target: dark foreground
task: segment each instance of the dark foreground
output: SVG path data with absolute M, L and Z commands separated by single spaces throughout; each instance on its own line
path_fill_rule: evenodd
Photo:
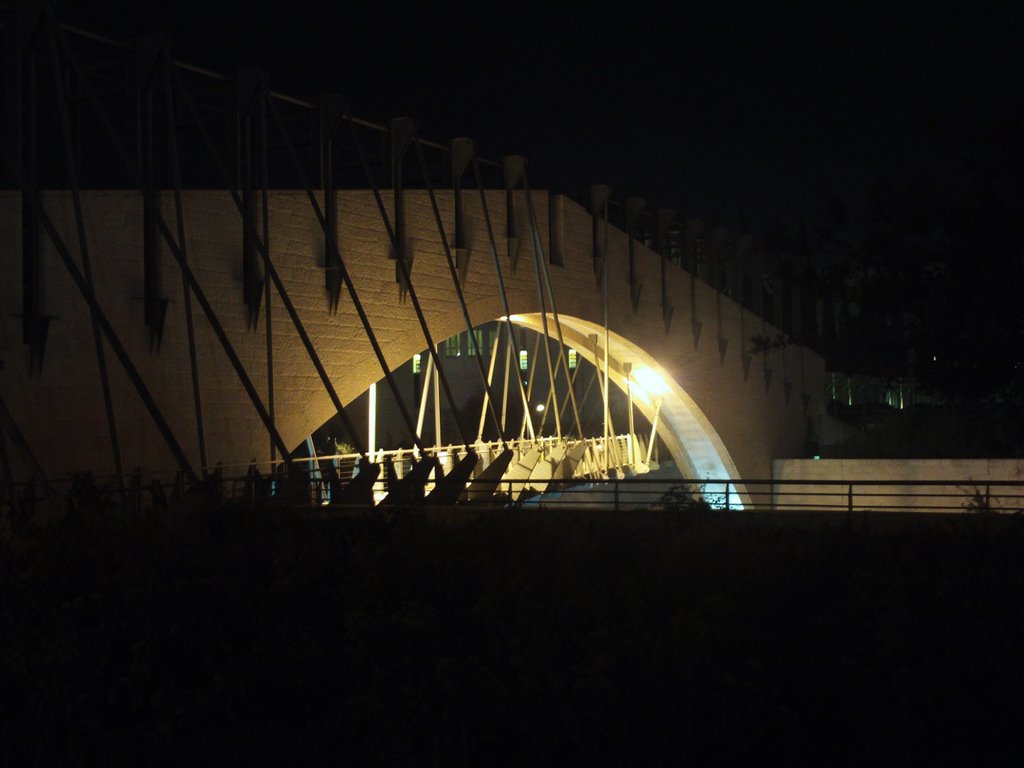
M 331 762 L 358 765 L 633 765 L 780 759 L 846 764 L 871 756 L 893 762 L 1008 763 L 1016 755 L 1024 704 L 1024 520 L 970 515 L 864 529 L 862 518 L 826 526 L 726 514 L 545 512 L 430 516 L 315 518 L 307 513 L 224 508 L 200 514 L 147 513 L 133 518 L 81 512 L 59 525 L 0 538 L 0 756 L 6 764 L 226 764 Z

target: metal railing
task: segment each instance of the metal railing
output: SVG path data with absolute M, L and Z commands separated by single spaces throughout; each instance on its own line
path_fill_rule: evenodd
M 746 511 L 788 513 L 952 513 L 977 512 L 1024 513 L 1024 480 L 918 480 L 913 482 L 868 480 L 748 480 L 629 476 L 561 479 L 532 478 L 499 480 L 485 501 L 465 502 L 465 492 L 457 506 L 504 509 L 579 510 Z M 279 501 L 293 507 L 338 508 L 331 500 L 331 490 L 344 489 L 350 481 L 311 473 L 261 474 L 253 464 L 244 475 L 224 475 L 221 471 L 209 475 L 199 489 L 219 500 Z M 180 476 L 170 483 L 154 477 L 146 481 L 138 471 L 130 476 L 125 500 L 120 500 L 115 483 L 79 478 L 47 496 L 33 483 L 16 485 L 17 501 L 12 505 L 8 488 L 0 492 L 0 509 L 30 511 L 43 501 L 77 504 L 90 500 L 109 505 L 126 504 L 134 510 L 171 505 L 187 491 Z M 381 477 L 376 483 L 375 503 L 386 499 L 387 478 Z M 403 506 L 428 506 L 429 480 L 422 490 L 422 500 L 404 501 Z M 338 458 L 347 463 L 355 457 L 344 455 Z

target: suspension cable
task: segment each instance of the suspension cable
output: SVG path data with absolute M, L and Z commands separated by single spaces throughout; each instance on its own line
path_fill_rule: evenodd
M 48 23 L 47 32 L 54 81 L 55 97 L 58 107 L 67 166 L 68 178 L 71 189 L 80 254 L 84 276 L 91 290 L 95 290 L 91 267 L 91 261 L 85 227 L 76 163 L 72 146 L 72 140 L 64 86 L 59 69 L 57 45 L 52 28 Z M 118 488 L 122 503 L 126 506 L 127 496 L 123 463 L 101 331 L 95 311 L 91 307 L 90 317 L 113 456 L 117 478 Z
M 370 186 L 388 236 L 397 257 L 396 264 L 406 287 L 438 375 L 453 415 L 453 419 L 464 444 L 468 444 L 468 436 L 459 418 L 456 402 L 447 377 L 440 362 L 434 342 L 416 294 L 404 256 L 386 209 L 378 186 L 370 170 L 369 162 L 355 126 L 346 110 L 345 115 L 349 121 L 351 132 L 367 181 Z
M 421 452 L 425 450 L 387 362 L 353 282 L 335 243 L 329 238 L 325 237 L 325 241 L 330 249 L 338 267 L 341 279 L 344 283 L 388 385 L 394 397 L 399 410 L 416 446 Z M 320 225 L 326 236 L 327 232 L 327 221 L 303 170 L 293 143 L 283 129 L 283 124 L 275 106 L 272 101 L 272 110 L 285 138 L 286 146 L 296 168 Z
M 469 341 L 484 390 L 487 404 L 503 445 L 506 444 L 506 437 L 502 431 L 500 421 L 495 406 L 488 377 L 483 368 L 482 351 L 473 331 L 473 326 L 443 223 L 433 186 L 430 182 L 422 149 L 418 138 L 414 134 L 413 142 L 434 216 L 444 253 L 466 327 Z
M 525 168 L 523 168 L 523 184 L 526 195 L 528 214 L 531 222 L 532 240 L 534 244 L 534 250 L 541 268 L 545 284 L 551 304 L 555 327 L 559 343 L 558 352 L 558 358 L 567 380 L 571 381 L 565 354 L 565 345 L 554 293 L 551 283 L 547 263 L 539 237 L 536 214 Z M 572 404 L 574 417 L 577 429 L 582 438 L 582 430 L 579 412 L 573 388 L 569 385 L 569 397 Z
M 537 437 L 529 410 L 529 400 L 522 379 L 517 368 L 521 350 L 516 338 L 514 326 L 506 289 L 498 256 L 495 236 L 484 189 L 482 184 L 478 160 L 474 155 L 473 162 L 474 174 L 481 201 L 491 253 L 503 306 L 505 324 L 516 369 L 515 376 L 523 404 L 524 416 L 532 441 Z
M 361 454 L 365 454 L 365 449 L 354 425 L 349 418 L 318 354 L 315 349 L 271 259 L 267 245 L 256 229 L 255 224 L 244 215 L 244 207 L 238 193 L 230 183 L 228 174 L 214 146 L 206 125 L 190 92 L 182 81 L 176 68 L 172 68 L 176 86 L 183 97 L 196 123 L 224 186 L 228 191 L 239 211 L 243 213 L 242 219 L 262 258 L 265 269 L 275 286 L 290 319 L 336 411 L 340 417 L 353 443 Z M 272 114 L 292 157 L 293 161 L 297 161 L 292 144 L 282 122 L 274 100 L 268 98 Z M 291 453 L 285 448 L 281 455 L 287 457 Z M 300 164 L 296 162 L 296 167 L 301 173 Z

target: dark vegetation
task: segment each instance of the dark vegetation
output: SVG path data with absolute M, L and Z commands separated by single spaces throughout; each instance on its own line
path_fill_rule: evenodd
M 837 265 L 828 282 L 842 293 L 841 334 L 826 351 L 833 369 L 887 377 L 912 376 L 925 391 L 950 404 L 999 402 L 1020 410 L 1024 393 L 1024 317 L 1018 308 L 1024 285 L 1024 177 L 1020 170 L 1024 152 L 1023 124 L 1019 119 L 980 128 L 967 136 L 939 130 L 949 168 L 943 173 L 924 173 L 897 184 L 878 181 L 870 190 L 859 217 L 837 204 L 817 233 L 822 250 L 832 253 Z
M 1024 457 L 1024 316 L 1019 307 L 1024 290 L 1024 124 L 1018 111 L 1014 120 L 976 124 L 967 132 L 937 123 L 929 127 L 928 138 L 936 143 L 936 161 L 905 178 L 874 182 L 860 201 L 830 200 L 812 228 L 818 262 L 815 270 L 800 269 L 807 250 L 805 233 L 778 231 L 767 239 L 779 277 L 799 276 L 820 302 L 824 323 L 819 340 L 809 342 L 825 355 L 829 370 L 907 386 L 909 414 L 879 410 L 872 416 L 838 406 L 836 415 L 864 431 L 863 439 L 844 447 L 844 455 L 894 457 Z
M 947 404 L 917 404 L 905 410 L 898 410 L 882 405 L 844 407 L 841 403 L 830 403 L 830 411 L 855 428 L 853 436 L 841 445 L 829 449 L 829 458 L 844 457 L 896 459 L 911 457 L 917 459 L 932 459 L 1017 458 L 1024 457 L 1024 416 L 1018 418 L 1009 404 L 989 401 L 952 406 Z
M 1024 522 L 1015 516 L 961 515 L 878 530 L 881 517 L 810 526 L 770 518 L 713 512 L 681 491 L 663 510 L 615 515 L 601 512 L 330 514 L 230 505 L 204 510 L 126 514 L 81 505 L 58 524 L 29 526 L 0 538 L 0 754 L 6 764 L 306 764 L 330 758 L 355 765 L 452 765 L 675 764 L 687 758 L 706 763 L 779 759 L 839 763 L 884 756 L 888 762 L 998 763 L 1016 751 L 1024 705 Z

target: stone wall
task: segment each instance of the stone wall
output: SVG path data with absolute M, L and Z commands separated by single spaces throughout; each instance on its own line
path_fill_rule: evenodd
M 957 512 L 977 508 L 986 498 L 991 508 L 1009 511 L 1024 508 L 1024 459 L 846 459 L 800 460 L 773 460 L 772 480 L 791 481 L 795 484 L 775 484 L 774 503 L 777 508 L 803 506 L 813 509 L 848 508 L 848 484 L 855 481 L 852 508 L 857 511 L 893 508 L 927 511 Z M 830 486 L 816 485 L 816 481 L 843 481 L 841 485 Z M 1015 484 L 1010 486 L 992 485 L 1000 482 Z M 942 485 L 921 484 L 942 481 Z
M 823 411 L 824 366 L 820 356 L 793 345 L 743 362 L 752 334 L 774 335 L 776 330 L 682 269 L 667 265 L 667 290 L 675 309 L 667 328 L 660 303 L 660 256 L 637 243 L 637 266 L 643 286 L 638 311 L 632 310 L 626 236 L 614 227 L 609 231 L 610 319 L 611 329 L 651 353 L 689 395 L 706 423 L 715 429 L 740 475 L 766 477 L 773 457 L 801 457 L 810 425 Z M 0 393 L 32 450 L 53 477 L 87 469 L 108 475 L 113 465 L 88 308 L 44 234 L 44 312 L 52 317 L 41 373 L 30 375 L 22 335 L 20 196 L 13 191 L 0 193 Z M 152 349 L 143 314 L 142 200 L 135 192 L 113 191 L 84 194 L 86 230 L 100 303 L 194 467 L 199 461 L 180 271 L 165 243 L 162 248 L 163 295 L 170 301 L 161 345 Z M 330 314 L 324 275 L 324 244 L 317 218 L 303 192 L 275 190 L 269 197 L 269 253 L 343 403 L 351 401 L 382 375 L 351 301 L 344 291 L 336 314 Z M 187 258 L 264 404 L 268 393 L 266 319 L 262 307 L 256 330 L 248 330 L 243 296 L 240 216 L 228 192 L 192 191 L 183 195 Z M 359 190 L 338 193 L 339 248 L 390 367 L 396 367 L 426 346 L 410 301 L 400 302 L 392 250 L 371 192 Z M 209 461 L 240 472 L 249 460 L 270 458 L 269 436 L 196 300 L 192 301 Z M 276 292 L 271 291 L 276 425 L 288 447 L 296 445 L 334 414 L 330 400 Z M 549 265 L 560 314 L 601 323 L 601 290 L 594 269 L 591 217 L 566 198 L 533 192 L 540 245 L 548 247 L 548 213 L 561 217 L 562 266 Z M 406 205 L 409 248 L 413 256 L 412 279 L 436 343 L 464 328 L 427 193 L 409 190 Z M 175 462 L 118 361 L 105 345 L 125 466 L 149 473 L 175 469 Z M 474 325 L 503 315 L 479 193 L 466 192 L 464 202 L 471 259 L 464 289 Z M 506 237 L 505 192 L 487 191 L 487 200 L 513 314 L 539 311 L 526 199 L 518 192 L 515 210 L 523 242 L 517 270 L 512 274 Z M 65 191 L 44 193 L 46 210 L 76 259 L 80 259 L 70 195 Z M 438 194 L 445 231 L 453 231 L 452 192 Z M 172 194 L 163 194 L 163 209 L 170 231 L 177 231 Z M 14 453 L 15 473 L 24 478 L 25 466 Z

